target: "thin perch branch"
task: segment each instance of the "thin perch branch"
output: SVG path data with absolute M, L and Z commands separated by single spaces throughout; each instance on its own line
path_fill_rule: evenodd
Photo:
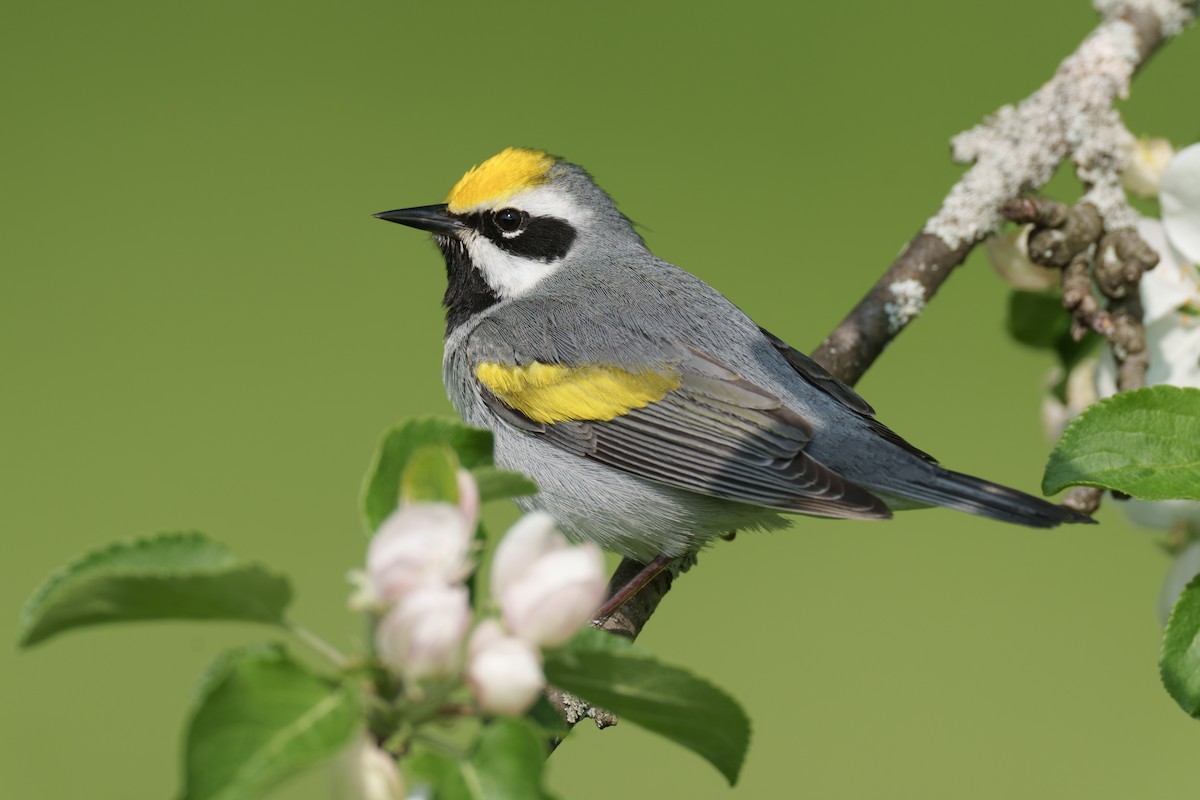
M 1136 218 L 1121 192 L 1118 176 L 1130 138 L 1112 104 L 1127 95 L 1131 76 L 1163 43 L 1194 20 L 1197 3 L 1193 0 L 1095 0 L 1094 5 L 1104 20 L 1061 65 L 1052 79 L 1017 106 L 1005 106 L 984 122 L 952 140 L 955 160 L 973 165 L 947 195 L 940 210 L 918 232 L 878 282 L 815 351 L 813 357 L 844 382 L 854 385 L 891 341 L 913 320 L 972 249 L 1001 224 L 1004 204 L 1043 186 L 1064 159 L 1071 158 L 1088 191 L 1082 199 L 1098 211 L 1107 232 L 1132 228 Z M 639 634 L 673 583 L 670 571 L 661 574 L 605 622 L 604 629 L 633 639 Z M 614 574 L 612 585 L 620 585 L 643 566 L 626 558 Z

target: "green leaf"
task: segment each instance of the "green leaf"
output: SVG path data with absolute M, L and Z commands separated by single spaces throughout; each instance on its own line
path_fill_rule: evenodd
M 478 484 L 481 502 L 486 502 L 497 499 L 531 495 L 537 493 L 538 487 L 534 482 L 520 473 L 496 468 L 492 466 L 482 466 L 472 470 L 472 474 Z
M 559 648 L 565 650 L 588 651 L 615 651 L 619 652 L 632 651 L 648 658 L 654 658 L 651 653 L 627 637 L 609 632 L 588 625 L 583 627 L 567 642 Z
M 1049 292 L 1033 292 L 1016 290 L 1010 294 L 1006 327 L 1011 337 L 1022 344 L 1041 349 L 1056 348 L 1062 337 L 1070 335 L 1071 316 L 1063 308 L 1060 294 Z
M 550 800 L 551 796 L 542 788 L 542 776 L 548 752 L 547 744 L 537 726 L 524 719 L 498 718 L 485 725 L 471 755 L 463 762 L 440 752 L 424 749 L 403 760 L 412 788 L 425 787 L 432 789 L 431 800 Z
M 28 646 L 71 628 L 127 621 L 183 619 L 229 620 L 281 624 L 292 593 L 286 578 L 256 563 L 240 559 L 222 545 L 198 532 L 166 533 L 133 541 L 116 543 L 85 555 L 56 572 L 36 591 L 24 609 L 19 627 L 19 645 Z
M 1176 603 L 1164 632 L 1160 668 L 1162 681 L 1168 692 L 1187 713 L 1200 719 L 1200 576 L 1196 576 L 1189 584 Z
M 477 797 L 466 784 L 461 763 L 455 759 L 441 752 L 428 749 L 421 749 L 401 761 L 412 795 L 430 800 L 472 800 Z
M 538 726 L 542 737 L 548 740 L 562 740 L 571 732 L 571 726 L 566 723 L 560 710 L 551 703 L 543 693 L 526 714 L 526 718 Z
M 702 756 L 721 772 L 732 786 L 736 782 L 749 742 L 749 721 L 740 706 L 720 689 L 682 669 L 666 665 L 646 656 L 628 651 L 578 650 L 562 648 L 546 654 L 545 673 L 549 683 L 616 714 L 621 718 L 664 736 Z
M 300 770 L 331 757 L 343 749 L 362 726 L 357 697 L 351 687 L 330 683 L 307 670 L 279 645 L 262 645 L 229 652 L 218 659 L 202 682 L 186 735 L 184 800 L 240 800 L 260 797 L 265 789 Z
M 407 421 L 389 430 L 380 442 L 364 483 L 361 502 L 364 521 L 368 533 L 373 533 L 381 522 L 397 508 L 400 496 L 401 477 L 413 453 L 425 447 L 442 444 L 454 451 L 462 467 L 470 470 L 492 464 L 492 436 L 490 431 L 471 428 L 459 422 L 440 418 L 421 418 Z
M 1022 344 L 1039 349 L 1050 349 L 1056 352 L 1063 370 L 1063 378 L 1053 391 L 1060 401 L 1064 400 L 1066 374 L 1100 343 L 1101 337 L 1089 331 L 1077 342 L 1071 334 L 1071 315 L 1063 309 L 1061 292 L 1030 292 L 1017 290 L 1010 294 L 1006 327 L 1011 337 Z
M 401 499 L 406 502 L 442 502 L 457 503 L 459 493 L 457 479 L 458 461 L 454 452 L 445 446 L 427 446 L 416 450 L 411 456 L 402 473 L 401 486 Z
M 1043 492 L 1051 495 L 1070 485 L 1084 485 L 1116 490 L 1145 500 L 1200 499 L 1200 390 L 1158 386 L 1118 394 L 1092 405 L 1070 424 L 1050 456 L 1043 479 Z
M 543 767 L 548 754 L 548 746 L 536 726 L 523 719 L 500 718 L 489 723 L 484 729 L 475 750 L 468 761 L 484 800 L 542 800 L 550 797 L 541 787 Z

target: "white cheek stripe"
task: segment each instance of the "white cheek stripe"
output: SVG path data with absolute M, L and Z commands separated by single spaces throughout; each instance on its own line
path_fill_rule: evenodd
M 460 233 L 472 262 L 495 292 L 502 298 L 513 298 L 525 294 L 559 268 L 561 261 L 549 263 L 518 257 L 496 246 L 491 240 L 474 231 Z M 486 211 L 509 207 L 521 210 L 532 216 L 550 216 L 565 220 L 577 229 L 582 229 L 593 213 L 578 206 L 568 197 L 548 186 L 537 186 L 521 192 L 504 202 L 480 204 L 469 211 Z M 514 235 L 505 234 L 505 238 L 518 238 Z
M 562 261 L 547 263 L 519 257 L 501 249 L 486 237 L 471 230 L 464 235 L 464 242 L 472 263 L 480 272 L 486 281 L 500 297 L 506 299 L 521 296 L 557 270 Z

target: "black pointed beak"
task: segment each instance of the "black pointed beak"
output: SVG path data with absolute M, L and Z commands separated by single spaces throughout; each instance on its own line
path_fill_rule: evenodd
M 433 205 L 381 212 L 373 215 L 376 218 L 435 233 L 449 233 L 469 227 L 458 218 L 448 212 L 446 204 Z

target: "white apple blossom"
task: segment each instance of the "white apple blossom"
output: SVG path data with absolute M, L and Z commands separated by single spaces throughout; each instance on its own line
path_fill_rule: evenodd
M 1194 265 L 1200 263 L 1200 142 L 1182 149 L 1172 158 L 1163 175 L 1159 196 L 1161 215 L 1166 234 L 1171 244 L 1185 260 Z
M 452 584 L 462 581 L 472 570 L 471 551 L 473 540 L 473 525 L 459 507 L 445 503 L 416 503 L 402 506 L 383 522 L 370 543 L 367 556 L 367 576 L 377 598 L 385 603 L 396 601 L 404 595 L 429 584 Z
M 524 713 L 537 699 L 545 685 L 545 680 L 541 667 L 539 650 L 525 640 L 507 634 L 497 621 L 488 619 L 480 623 L 469 640 L 466 673 L 467 682 L 483 710 L 493 713 L 516 715 Z
M 375 632 L 376 649 L 383 663 L 398 674 L 410 679 L 453 674 L 461 667 L 463 642 L 473 616 L 466 587 L 427 584 L 406 594 L 380 619 Z
M 1200 273 L 1195 266 L 1183 260 L 1167 235 L 1162 222 L 1143 218 L 1138 227 L 1139 235 L 1160 254 L 1160 261 L 1156 267 L 1143 275 L 1139 285 L 1143 307 L 1143 322 L 1146 327 L 1146 344 L 1150 362 L 1146 377 L 1147 386 L 1164 384 L 1185 387 L 1200 388 Z M 1102 398 L 1116 393 L 1116 367 L 1109 353 L 1102 358 L 1096 377 L 1098 392 Z
M 1169 141 L 1163 138 L 1140 137 L 1133 144 L 1126 167 L 1121 174 L 1121 180 L 1124 187 L 1128 192 L 1141 197 L 1152 198 L 1158 195 L 1164 172 L 1174 153 L 1173 149 Z
M 1200 275 L 1195 262 L 1200 259 L 1200 145 L 1193 145 L 1178 152 L 1168 165 L 1163 175 L 1160 199 L 1163 221 L 1144 219 L 1139 223 L 1138 234 L 1161 255 L 1158 266 L 1143 275 L 1140 284 L 1147 349 L 1150 361 L 1145 380 L 1147 386 L 1161 385 L 1200 388 Z M 1133 499 L 1121 504 L 1130 520 L 1137 524 L 1160 529 L 1170 529 L 1183 525 L 1200 531 L 1200 503 L 1193 501 L 1170 501 L 1150 502 Z M 1110 353 L 1105 352 L 1096 373 L 1098 395 L 1106 397 L 1116 393 L 1116 366 Z

